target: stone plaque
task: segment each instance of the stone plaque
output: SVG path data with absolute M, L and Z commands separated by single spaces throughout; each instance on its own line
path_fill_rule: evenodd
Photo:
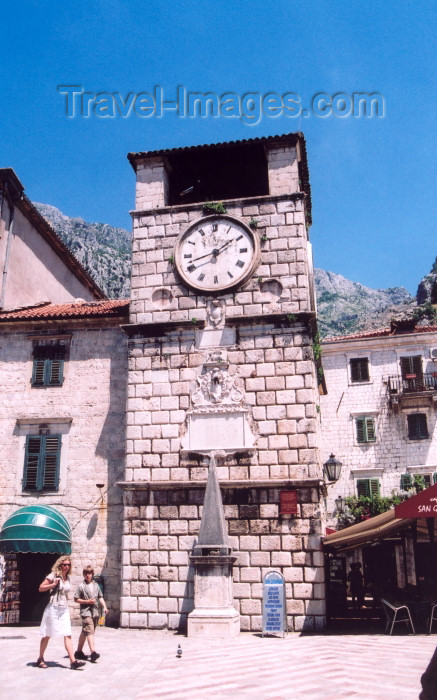
M 252 446 L 253 442 L 245 419 L 245 414 L 237 412 L 235 413 L 224 413 L 194 414 L 190 416 L 188 435 L 188 439 L 185 449 L 210 451 L 216 449 L 243 449 Z
M 286 491 L 280 491 L 280 515 L 286 516 L 289 515 L 297 515 L 297 490 L 288 490 Z
M 267 634 L 282 633 L 283 637 L 287 631 L 286 614 L 286 605 L 285 586 L 284 579 L 281 573 L 276 571 L 270 571 L 264 576 L 263 585 L 262 635 Z

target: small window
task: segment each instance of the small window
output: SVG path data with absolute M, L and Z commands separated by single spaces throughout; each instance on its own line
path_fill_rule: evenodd
M 57 490 L 59 483 L 59 474 L 61 443 L 61 435 L 31 435 L 26 438 L 25 458 L 23 484 L 23 489 L 27 491 L 32 491 Z
M 367 443 L 376 441 L 375 420 L 373 417 L 362 417 L 356 419 L 356 434 L 358 443 Z
M 380 486 L 379 479 L 375 478 L 371 478 L 367 479 L 357 479 L 357 494 L 358 498 L 362 497 L 373 498 L 379 495 L 380 491 Z
M 402 474 L 401 477 L 401 490 L 406 491 L 412 488 L 413 486 L 413 478 L 412 474 Z
M 351 382 L 362 382 L 369 381 L 369 362 L 368 358 L 353 358 L 350 360 Z
M 423 381 L 423 376 L 422 357 L 420 354 L 415 356 L 403 357 L 400 358 L 400 362 L 402 379 L 408 382 L 418 384 Z
M 426 414 L 418 413 L 407 415 L 408 427 L 408 439 L 413 440 L 428 439 L 428 434 Z
M 37 345 L 34 349 L 33 358 L 32 386 L 62 386 L 63 380 L 63 373 L 65 353 L 65 346 L 57 344 L 53 345 Z
M 401 490 L 407 490 L 413 488 L 415 485 L 415 480 L 418 479 L 422 481 L 425 488 L 429 488 L 433 484 L 437 483 L 437 472 L 430 474 L 405 474 L 401 475 Z

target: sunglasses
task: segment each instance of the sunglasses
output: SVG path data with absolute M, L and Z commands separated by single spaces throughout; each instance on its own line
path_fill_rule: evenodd
M 60 566 L 66 566 L 70 567 L 72 565 L 69 563 L 65 563 L 65 562 Z

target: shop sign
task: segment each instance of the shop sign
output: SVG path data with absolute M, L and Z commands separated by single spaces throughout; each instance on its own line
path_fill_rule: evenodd
M 286 616 L 286 605 L 285 586 L 284 579 L 281 573 L 276 571 L 270 571 L 264 576 L 263 583 L 263 596 L 262 635 L 280 633 L 284 636 L 287 631 Z

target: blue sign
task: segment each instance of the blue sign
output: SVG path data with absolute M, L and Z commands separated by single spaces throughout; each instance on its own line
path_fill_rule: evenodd
M 280 633 L 285 634 L 287 630 L 286 617 L 286 605 L 285 586 L 284 579 L 281 573 L 276 571 L 271 571 L 264 576 L 263 585 L 263 611 L 262 634 Z

